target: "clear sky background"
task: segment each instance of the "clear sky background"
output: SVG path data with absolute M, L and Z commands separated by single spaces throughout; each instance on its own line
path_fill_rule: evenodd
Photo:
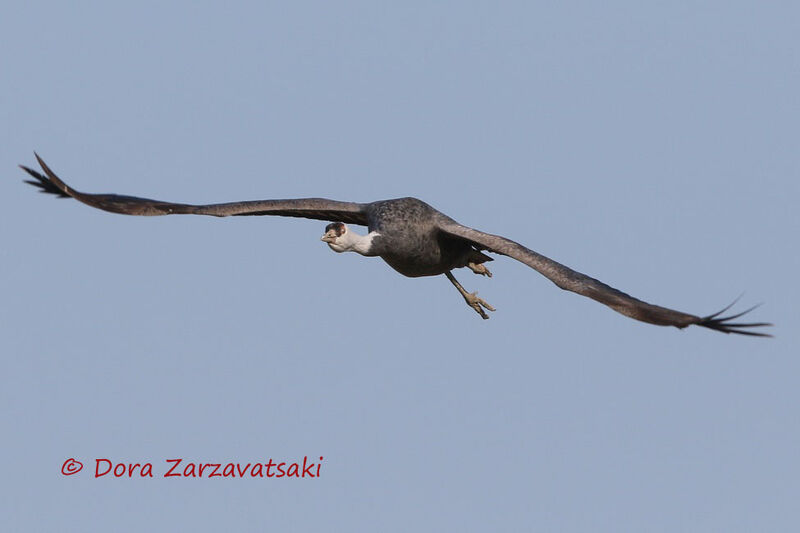
M 800 9 L 795 2 L 394 2 L 166 3 L 6 2 L 0 22 L 0 197 L 0 417 L 3 458 L 0 501 L 3 531 L 141 531 L 149 529 L 272 531 L 797 531 L 800 526 L 800 359 L 798 355 Z M 765 302 L 751 317 L 776 322 L 774 339 L 755 339 L 696 329 L 660 328 L 630 320 L 590 300 L 562 291 L 521 263 L 497 257 L 490 280 L 462 270 L 457 277 L 498 309 L 482 322 L 444 278 L 403 279 L 380 260 L 333 253 L 319 240 L 324 222 L 280 218 L 124 217 L 35 193 L 16 164 L 33 164 L 34 149 L 74 188 L 197 203 L 311 196 L 360 201 L 416 195 L 465 224 L 510 238 L 648 301 L 699 314 L 714 312 L 745 291 L 737 309 Z M 166 457 L 202 462 L 292 460 L 324 455 L 320 479 L 93 479 L 94 459 L 153 463 L 156 477 L 164 473 Z M 61 464 L 71 456 L 87 465 L 73 477 L 62 477 Z

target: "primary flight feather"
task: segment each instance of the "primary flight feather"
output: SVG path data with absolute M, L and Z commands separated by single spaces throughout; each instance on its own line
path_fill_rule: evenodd
M 330 221 L 321 239 L 335 252 L 353 251 L 365 256 L 378 256 L 401 274 L 411 277 L 445 275 L 469 304 L 484 320 L 494 308 L 474 293 L 467 292 L 451 273 L 454 268 L 467 267 L 477 274 L 492 276 L 484 263 L 492 260 L 484 251 L 511 257 L 533 268 L 561 288 L 589 297 L 631 318 L 652 324 L 681 328 L 696 325 L 722 332 L 765 337 L 771 336 L 757 329 L 772 325 L 765 322 L 739 322 L 735 321 L 753 308 L 728 316 L 721 316 L 730 306 L 714 314 L 701 317 L 644 302 L 586 275 L 571 269 L 507 238 L 482 232 L 462 225 L 418 199 L 409 197 L 365 203 L 344 202 L 318 198 L 248 201 L 201 205 L 174 203 L 117 194 L 90 194 L 77 191 L 67 185 L 35 154 L 44 175 L 33 169 L 20 165 L 35 180 L 25 180 L 46 193 L 73 198 L 90 206 L 116 213 L 145 216 L 184 214 L 231 216 L 273 215 Z M 367 226 L 368 235 L 358 235 L 344 223 Z

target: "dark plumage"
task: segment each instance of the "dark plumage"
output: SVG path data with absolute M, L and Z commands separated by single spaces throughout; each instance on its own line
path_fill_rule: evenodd
M 192 214 L 218 216 L 275 215 L 331 221 L 322 239 L 336 252 L 355 251 L 366 256 L 379 256 L 398 272 L 409 277 L 430 276 L 444 274 L 460 292 L 470 306 L 484 318 L 489 318 L 484 309 L 494 311 L 492 307 L 473 293 L 467 293 L 452 275 L 451 270 L 466 266 L 476 273 L 491 276 L 483 263 L 493 260 L 482 251 L 509 256 L 535 269 L 561 288 L 589 297 L 629 317 L 652 324 L 682 328 L 696 325 L 722 332 L 765 337 L 770 335 L 753 329 L 772 325 L 764 322 L 738 322 L 734 321 L 754 308 L 726 317 L 721 316 L 730 306 L 714 314 L 702 317 L 646 303 L 584 274 L 580 273 L 506 238 L 482 232 L 462 225 L 417 198 L 404 198 L 366 203 L 342 202 L 319 198 L 250 201 L 203 205 L 182 204 L 114 194 L 89 194 L 75 191 L 58 178 L 37 154 L 38 161 L 45 175 L 27 167 L 21 166 L 35 180 L 25 180 L 45 192 L 62 197 L 72 197 L 88 205 L 115 213 L 150 216 L 173 214 Z M 365 237 L 350 231 L 344 223 L 367 226 L 370 233 Z

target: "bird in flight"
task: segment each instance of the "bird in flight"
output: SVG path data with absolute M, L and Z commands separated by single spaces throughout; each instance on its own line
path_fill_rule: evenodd
M 337 253 L 352 251 L 368 257 L 379 256 L 400 274 L 410 277 L 445 275 L 472 309 L 484 319 L 490 318 L 487 312 L 496 310 L 475 293 L 470 293 L 453 277 L 452 270 L 466 266 L 476 274 L 492 277 L 484 263 L 494 260 L 486 252 L 508 256 L 525 264 L 542 274 L 560 288 L 591 298 L 628 317 L 651 324 L 681 328 L 695 325 L 726 333 L 766 337 L 771 336 L 759 329 L 773 324 L 762 322 L 736 322 L 738 318 L 756 307 L 728 316 L 722 316 L 733 304 L 712 315 L 697 316 L 644 302 L 586 275 L 571 269 L 509 239 L 463 226 L 419 199 L 409 197 L 364 203 L 345 202 L 319 198 L 262 200 L 200 205 L 175 203 L 115 194 L 90 194 L 77 191 L 67 185 L 35 154 L 37 160 L 44 174 L 25 166 L 19 166 L 34 179 L 25 181 L 47 193 L 62 197 L 71 197 L 90 206 L 114 213 L 145 216 L 180 214 L 222 216 L 276 215 L 329 221 L 321 240 Z M 365 226 L 369 229 L 366 235 L 357 234 L 347 224 Z

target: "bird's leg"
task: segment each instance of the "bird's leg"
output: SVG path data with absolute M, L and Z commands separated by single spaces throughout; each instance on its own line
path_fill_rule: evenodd
M 444 273 L 446 276 L 456 288 L 464 298 L 468 305 L 472 308 L 484 319 L 489 319 L 489 315 L 484 310 L 484 308 L 490 311 L 496 311 L 493 307 L 482 299 L 476 296 L 478 292 L 468 293 L 458 281 L 454 277 L 450 271 Z
M 492 277 L 492 273 L 488 269 L 483 263 L 479 263 L 469 262 L 466 266 L 474 272 L 475 274 L 484 275 L 488 277 Z

